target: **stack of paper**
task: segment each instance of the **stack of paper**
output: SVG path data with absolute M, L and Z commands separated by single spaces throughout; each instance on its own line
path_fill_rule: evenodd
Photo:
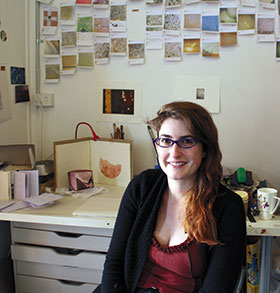
M 39 196 L 32 196 L 28 198 L 27 197 L 24 201 L 28 203 L 33 207 L 37 207 L 42 206 L 47 204 L 51 204 L 55 201 L 59 199 L 63 198 L 63 196 L 57 194 L 45 193 L 44 193 Z
M 51 204 L 60 199 L 64 197 L 63 196 L 55 194 L 48 193 L 44 193 L 39 196 L 32 196 L 20 201 L 16 201 L 10 200 L 0 201 L 0 212 L 7 212 L 5 213 L 11 212 L 28 207 L 41 207 L 45 205 Z

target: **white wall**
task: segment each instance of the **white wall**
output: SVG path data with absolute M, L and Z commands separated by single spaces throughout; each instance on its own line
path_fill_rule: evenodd
M 92 124 L 98 135 L 102 137 L 109 137 L 112 130 L 111 123 L 96 122 L 95 113 L 96 101 L 100 98 L 95 94 L 95 80 L 135 80 L 143 82 L 142 95 L 142 118 L 153 117 L 160 106 L 173 100 L 173 88 L 174 78 L 179 75 L 197 75 L 206 76 L 217 75 L 221 77 L 221 113 L 212 115 L 219 130 L 221 148 L 223 153 L 223 164 L 235 170 L 239 167 L 243 167 L 251 171 L 261 179 L 268 179 L 271 185 L 280 189 L 280 142 L 279 127 L 280 101 L 278 97 L 280 90 L 280 64 L 275 61 L 275 43 L 258 43 L 255 36 L 239 36 L 238 41 L 238 46 L 231 48 L 220 48 L 220 59 L 209 59 L 200 55 L 184 56 L 182 62 L 169 62 L 163 61 L 163 51 L 146 51 L 145 65 L 129 66 L 126 57 L 113 57 L 108 65 L 96 65 L 93 70 L 78 70 L 74 76 L 62 76 L 58 85 L 45 84 L 42 71 L 41 91 L 55 93 L 56 103 L 53 109 L 44 109 L 44 128 L 43 132 L 44 144 L 43 157 L 45 158 L 52 154 L 54 141 L 73 138 L 76 124 L 81 121 L 86 121 Z M 135 174 L 148 167 L 153 167 L 155 162 L 152 145 L 145 124 L 125 124 L 126 138 L 134 140 L 134 170 Z M 128 18 L 128 27 L 136 30 L 135 22 L 139 31 L 138 38 L 143 38 L 145 5 L 144 1 L 137 1 L 128 3 L 130 10 L 134 7 L 140 8 L 140 17 Z M 84 126 L 79 129 L 79 137 L 90 136 L 89 130 Z M 41 117 L 32 117 L 37 121 L 36 125 L 40 125 Z M 57 5 L 58 1 L 54 0 L 52 4 Z
M 12 118 L 0 124 L 0 144 L 28 143 L 29 138 L 29 121 L 28 117 L 29 107 L 29 103 L 21 103 L 15 104 L 14 85 L 10 85 L 10 66 L 26 67 L 26 47 L 27 43 L 26 25 L 27 25 L 25 16 L 26 4 L 26 0 L 0 0 L 0 17 L 1 23 L 0 30 L 6 31 L 8 38 L 6 42 L 0 41 L 0 63 L 6 64 L 6 71 L 8 75 L 9 89 L 9 97 L 11 105 Z M 28 83 L 28 69 L 26 72 Z

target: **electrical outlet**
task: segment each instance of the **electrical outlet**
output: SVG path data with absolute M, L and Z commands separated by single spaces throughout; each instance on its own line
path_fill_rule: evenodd
M 34 98 L 33 97 L 33 102 L 35 106 L 40 107 L 40 106 L 45 107 L 53 107 L 55 104 L 55 98 L 53 93 L 42 93 L 40 94 L 36 94 Z
M 41 95 L 42 106 L 44 107 L 53 106 L 55 105 L 55 101 L 54 94 L 52 93 L 44 93 L 42 94 Z
M 36 96 L 35 94 L 32 100 L 33 104 L 37 107 L 40 107 L 41 105 L 41 101 L 40 94 L 36 94 Z

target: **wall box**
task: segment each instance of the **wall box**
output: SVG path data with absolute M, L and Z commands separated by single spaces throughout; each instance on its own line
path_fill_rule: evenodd
M 55 188 L 68 187 L 68 177 L 67 173 L 72 170 L 83 169 L 88 169 L 93 171 L 94 182 L 96 183 L 120 186 L 126 186 L 132 178 L 132 141 L 128 140 L 108 139 L 103 138 L 99 140 L 95 141 L 90 137 L 71 140 L 69 140 L 54 142 L 55 180 Z

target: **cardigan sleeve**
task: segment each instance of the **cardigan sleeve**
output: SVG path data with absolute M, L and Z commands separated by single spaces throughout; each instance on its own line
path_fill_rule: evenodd
M 123 196 L 118 213 L 110 246 L 105 261 L 102 279 L 101 288 L 101 293 L 126 292 L 125 286 L 124 275 L 124 260 L 125 254 L 126 244 L 136 216 L 137 209 L 135 189 L 136 181 L 132 181 L 128 186 Z
M 136 219 L 138 210 L 142 200 L 150 186 L 153 175 L 150 171 L 145 171 L 135 177 L 129 184 L 123 196 L 118 213 L 110 246 L 105 261 L 102 279 L 101 288 L 101 293 L 127 292 L 125 281 L 125 274 L 124 270 L 127 246 L 128 240 Z
M 202 286 L 199 292 L 202 293 L 206 293 L 233 292 L 238 280 L 241 269 L 241 265 L 244 260 L 246 249 L 246 221 L 244 207 L 242 199 L 237 195 L 231 191 L 227 190 L 224 195 L 217 199 L 217 205 L 215 202 L 214 210 L 214 214 L 216 217 L 217 222 L 218 236 L 221 242 L 222 243 L 211 248 L 209 254 L 208 265 L 202 284 Z

